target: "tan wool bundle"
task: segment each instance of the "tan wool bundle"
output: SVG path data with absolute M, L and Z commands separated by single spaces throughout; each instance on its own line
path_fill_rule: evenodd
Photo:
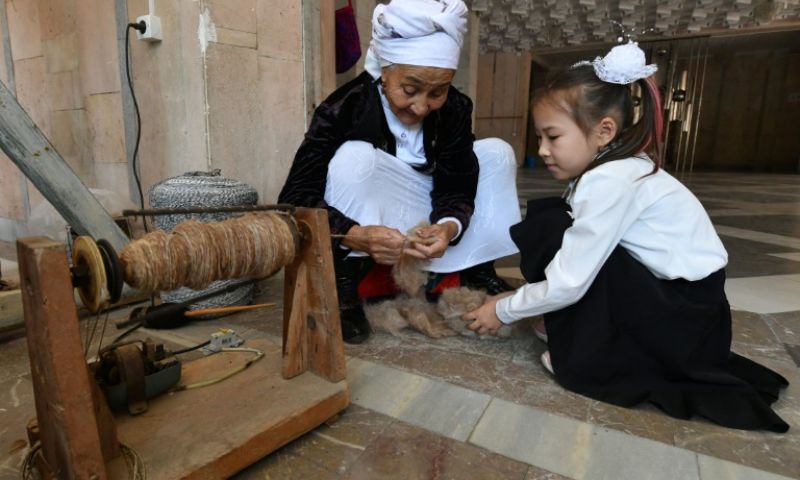
M 136 289 L 149 292 L 156 291 L 169 291 L 184 286 L 194 289 L 201 289 L 218 280 L 253 277 L 267 277 L 292 261 L 295 255 L 295 228 L 291 227 L 292 218 L 273 212 L 248 214 L 220 222 L 204 223 L 192 220 L 179 223 L 170 234 L 159 230 L 132 242 L 121 252 L 120 257 L 126 282 Z

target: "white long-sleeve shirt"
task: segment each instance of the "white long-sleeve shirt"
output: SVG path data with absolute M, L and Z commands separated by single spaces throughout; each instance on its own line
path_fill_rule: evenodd
M 621 245 L 658 278 L 697 281 L 727 265 L 727 253 L 707 214 L 697 198 L 680 182 L 663 170 L 647 177 L 654 166 L 649 159 L 629 158 L 605 163 L 584 174 L 567 200 L 572 208 L 574 224 L 565 231 L 561 247 L 545 270 L 546 280 L 521 287 L 512 296 L 499 300 L 496 307 L 498 318 L 505 323 L 565 308 L 581 299 L 616 246 Z
M 418 166 L 424 164 L 426 160 L 424 148 L 423 131 L 423 123 L 409 126 L 402 123 L 399 119 L 392 111 L 388 101 L 382 89 L 383 88 L 379 88 L 380 98 L 389 129 L 395 138 L 396 150 L 395 154 L 397 158 L 413 166 Z M 454 222 L 457 226 L 457 232 L 453 239 L 457 238 L 462 234 L 463 227 L 460 221 L 454 217 L 443 217 L 437 223 L 441 224 L 448 221 Z

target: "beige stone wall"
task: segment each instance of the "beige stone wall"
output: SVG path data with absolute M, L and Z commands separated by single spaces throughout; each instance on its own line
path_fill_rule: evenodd
M 26 206 L 27 200 L 24 177 L 4 153 L 0 150 L 0 218 L 5 219 L 6 229 L 13 230 L 16 223 L 26 220 Z M 7 66 L 6 61 L 7 54 L 10 61 L 10 51 L 5 42 L 0 42 L 0 81 L 13 90 L 13 63 Z M 0 26 L 7 24 L 6 15 L 0 16 L 4 20 Z M 0 7 L 5 7 L 1 2 Z
M 156 0 L 155 14 L 161 17 L 165 39 L 159 43 L 134 42 L 132 46 L 134 81 L 143 121 L 140 151 L 141 176 L 145 190 L 159 180 L 193 170 L 221 169 L 223 176 L 244 181 L 257 189 L 262 203 L 275 202 L 305 128 L 305 108 L 303 40 L 303 7 L 297 0 L 215 0 L 170 2 Z M 127 0 L 128 15 L 131 20 L 147 12 L 147 0 Z
M 122 137 L 122 117 L 116 35 L 113 3 L 106 0 L 6 0 L 1 4 L 6 21 L 1 27 L 10 40 L 2 46 L 10 51 L 3 66 L 3 81 L 8 85 L 14 85 L 18 100 L 72 168 L 88 186 L 127 191 L 124 148 Z M 44 199 L 3 154 L 0 164 L 0 239 L 10 241 L 18 233 L 24 233 L 26 221 L 31 211 Z M 9 228 L 8 220 L 16 220 L 16 228 Z
M 247 182 L 258 190 L 263 204 L 275 201 L 304 132 L 309 101 L 305 86 L 314 66 L 305 66 L 303 25 L 319 25 L 320 8 L 309 21 L 307 3 L 296 0 L 155 0 L 155 14 L 162 18 L 163 42 L 143 43 L 131 32 L 132 75 L 142 119 L 139 169 L 145 194 L 153 182 L 191 170 L 222 169 L 222 175 Z M 124 56 L 121 52 L 124 23 L 148 12 L 148 0 L 0 0 L 7 21 L 0 26 L 10 39 L 7 45 L 0 43 L 0 60 L 9 49 L 11 62 L 0 62 L 0 77 L 7 85 L 16 85 L 17 99 L 87 186 L 112 190 L 137 200 L 128 163 L 134 140 L 134 115 L 125 84 Z M 0 241 L 11 241 L 24 232 L 31 210 L 43 199 L 9 160 L 0 154 Z

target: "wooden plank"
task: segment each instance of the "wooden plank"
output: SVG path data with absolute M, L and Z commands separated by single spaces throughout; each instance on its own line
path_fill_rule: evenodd
M 499 137 L 509 143 L 514 150 L 518 166 L 523 162 L 527 142 L 528 118 L 531 71 L 531 53 L 492 53 L 479 56 L 479 74 L 475 130 L 477 138 Z
M 287 304 L 290 308 L 288 322 L 284 328 L 283 357 L 283 378 L 289 379 L 308 371 L 307 313 L 306 304 L 308 292 L 308 275 L 305 265 L 301 264 L 296 276 L 291 303 Z
M 308 371 L 288 381 L 281 376 L 281 347 L 266 340 L 249 340 L 244 346 L 261 350 L 266 356 L 240 373 L 211 386 L 163 395 L 150 401 L 148 411 L 134 418 L 123 412 L 116 417 L 120 440 L 138 453 L 146 463 L 148 479 L 208 479 L 227 478 L 285 444 L 323 423 L 345 408 L 349 400 L 345 382 L 331 383 Z M 247 353 L 215 354 L 183 365 L 181 383 L 188 384 L 218 377 L 253 357 Z
M 479 54 L 477 61 L 478 65 L 477 77 L 476 94 L 474 100 L 475 118 L 489 117 L 492 116 L 492 97 L 494 77 L 495 57 L 495 53 Z M 480 132 L 476 130 L 479 138 L 486 138 Z
M 330 239 L 330 232 L 326 210 L 320 209 L 298 208 L 295 214 L 298 223 L 305 225 L 305 239 L 295 261 L 304 263 L 308 271 L 307 315 L 308 319 L 308 356 L 310 369 L 328 380 L 336 382 L 344 379 L 346 375 L 346 367 L 343 344 Z
M 17 289 L 18 290 L 0 291 L 0 332 L 18 328 L 23 325 L 23 311 L 21 291 Z
M 335 24 L 335 2 L 327 1 L 319 2 L 320 18 L 320 25 L 319 23 L 321 46 L 321 60 L 320 64 L 321 72 L 321 93 L 323 99 L 332 93 L 336 88 L 336 77 Z
M 528 141 L 530 103 L 531 77 L 532 60 L 530 52 L 524 52 L 520 54 L 518 76 L 519 76 L 517 96 L 518 114 L 522 117 L 517 132 L 518 143 L 515 147 L 515 152 L 517 156 L 517 165 L 520 166 L 524 163 Z
M 48 465 L 54 468 L 59 478 L 97 479 L 101 480 L 107 478 L 88 372 L 82 349 L 70 275 L 66 259 L 66 249 L 64 245 L 43 237 L 18 239 L 17 250 L 28 347 L 42 451 Z
M 89 235 L 96 239 L 107 239 L 118 252 L 129 242 L 126 236 L 44 135 L 31 119 L 8 88 L 0 81 L 0 147 L 65 219 L 80 235 Z
M 495 54 L 496 58 L 492 96 L 492 103 L 493 105 L 492 116 L 497 117 L 507 117 L 516 115 L 517 107 L 517 101 L 516 94 L 518 87 L 518 82 L 519 58 L 516 53 L 508 52 L 499 52 Z

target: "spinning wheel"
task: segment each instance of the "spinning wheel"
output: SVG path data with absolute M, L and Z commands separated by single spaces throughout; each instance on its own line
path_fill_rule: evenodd
M 34 459 L 43 478 L 126 478 L 121 443 L 136 451 L 146 465 L 149 478 L 226 478 L 332 417 L 348 405 L 345 367 L 326 211 L 317 209 L 297 209 L 293 214 L 301 232 L 294 258 L 285 266 L 284 295 L 283 345 L 274 345 L 265 339 L 252 339 L 250 344 L 265 352 L 265 358 L 228 380 L 203 389 L 189 390 L 155 398 L 149 403 L 147 412 L 133 418 L 124 413 L 113 416 L 87 368 L 80 337 L 72 284 L 89 311 L 96 312 L 119 299 L 124 276 L 116 253 L 109 243 L 81 236 L 74 242 L 72 271 L 67 263 L 64 244 L 40 237 L 20 239 L 17 244 L 24 311 L 37 414 L 40 449 Z M 184 364 L 181 377 L 192 378 L 215 368 L 215 355 Z M 175 462 L 175 441 L 183 444 L 181 461 Z

